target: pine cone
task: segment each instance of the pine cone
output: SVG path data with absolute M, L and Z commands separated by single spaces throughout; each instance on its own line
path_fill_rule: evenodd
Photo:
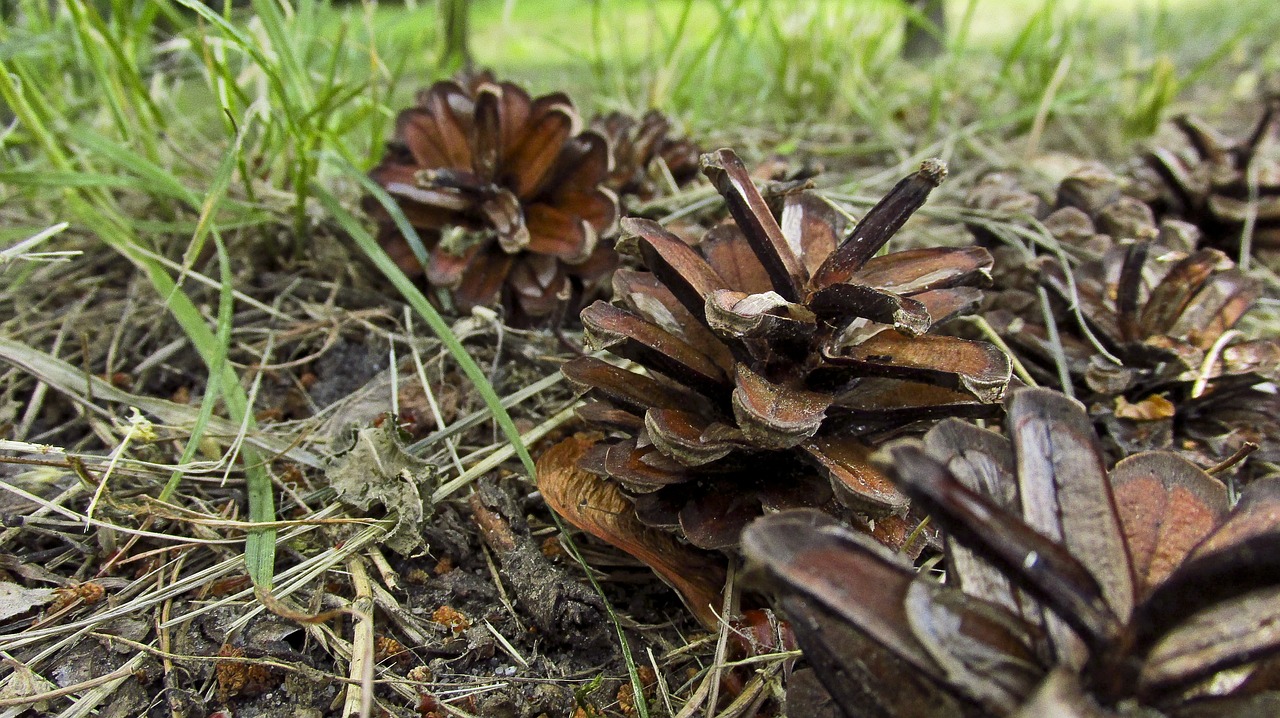
M 687 138 L 670 137 L 671 121 L 661 112 L 653 108 L 638 119 L 626 113 L 614 112 L 595 118 L 590 127 L 607 138 L 612 148 L 615 164 L 605 184 L 621 198 L 633 197 L 641 201 L 647 201 L 659 193 L 655 175 L 666 173 L 677 188 L 694 180 L 699 172 L 698 160 L 700 152 L 696 145 Z
M 1276 704 L 1275 658 L 1280 655 L 1280 637 L 1270 628 L 1280 616 L 1280 543 L 1280 478 L 1252 484 L 1230 513 L 1226 486 L 1175 454 L 1155 451 L 1128 457 L 1109 470 L 1083 405 L 1048 389 L 1024 389 L 1011 394 L 1006 423 L 1011 439 L 955 420 L 942 421 L 921 440 L 895 442 L 879 455 L 887 472 L 948 532 L 946 586 L 886 549 L 812 511 L 785 512 L 758 520 L 743 533 L 743 551 L 765 576 L 818 675 L 848 716 L 1107 716 L 1270 715 L 1262 706 Z
M 969 197 L 970 207 L 1013 208 L 1040 214 L 1039 222 L 1066 253 L 1082 260 L 1066 268 L 1057 256 L 1044 256 L 1022 265 L 1032 271 L 1016 271 L 1015 251 L 996 252 L 1007 264 L 997 276 L 1016 286 L 991 299 L 986 319 L 1009 343 L 1036 379 L 1051 386 L 1061 385 L 1064 369 L 1074 394 L 1090 406 L 1122 453 L 1155 448 L 1191 448 L 1200 460 L 1215 464 L 1238 450 L 1247 437 L 1280 439 L 1280 420 L 1248 416 L 1252 431 L 1244 431 L 1240 402 L 1273 405 L 1274 396 L 1253 387 L 1261 381 L 1280 379 L 1280 338 L 1248 339 L 1233 328 L 1261 294 L 1261 284 L 1238 269 L 1219 249 L 1196 249 L 1198 229 L 1176 219 L 1157 223 L 1149 205 L 1121 193 L 1119 180 L 1104 168 L 1092 164 L 1062 181 L 1053 211 L 1004 177 L 985 180 Z M 1045 325 L 1044 308 L 1028 284 L 1037 280 L 1050 290 L 1055 332 Z
M 511 82 L 497 82 L 487 72 L 462 81 L 442 81 L 419 93 L 416 105 L 398 114 L 395 139 L 371 175 L 397 202 L 421 238 L 429 255 L 425 270 L 381 204 L 371 199 L 364 206 L 378 220 L 380 244 L 410 277 L 424 274 L 429 285 L 450 290 L 462 310 L 503 302 L 515 321 L 546 316 L 572 296 L 592 298 L 616 264 L 616 255 L 606 239 L 614 232 L 619 209 L 616 194 L 605 185 L 612 167 L 607 140 L 596 131 L 581 131 L 581 121 L 569 98 L 559 92 L 535 98 Z
M 1175 119 L 1172 126 L 1175 135 L 1170 142 L 1149 151 L 1134 171 L 1133 192 L 1154 206 L 1160 215 L 1181 218 L 1198 226 L 1202 230 L 1205 244 L 1237 255 L 1251 210 L 1256 211 L 1251 247 L 1261 251 L 1280 250 L 1280 98 L 1269 102 L 1254 130 L 1241 140 L 1225 137 L 1197 118 L 1186 116 Z M 1256 176 L 1256 204 L 1251 203 L 1251 172 Z
M 585 419 L 617 433 L 583 458 L 582 468 L 617 480 L 634 493 L 640 518 L 654 526 L 679 527 L 694 545 L 715 548 L 735 547 L 741 526 L 764 510 L 807 504 L 847 513 L 846 505 L 873 518 L 905 514 L 908 501 L 867 462 L 874 436 L 921 420 L 950 415 L 988 416 L 997 410 L 1010 376 L 1009 358 L 991 344 L 932 334 L 931 329 L 976 306 L 992 260 L 982 248 L 930 248 L 874 256 L 945 177 L 945 165 L 933 159 L 898 184 L 846 237 L 843 217 L 816 194 L 804 191 L 763 199 L 736 154 L 722 150 L 702 157 L 704 171 L 725 198 L 734 223 L 716 226 L 694 248 L 648 220 L 623 220 L 649 272 L 621 270 L 614 277 L 615 304 L 597 302 L 583 311 L 582 320 L 592 342 L 640 365 L 647 373 L 629 371 L 594 358 L 578 358 L 563 366 L 566 377 L 589 389 L 593 400 L 580 411 Z

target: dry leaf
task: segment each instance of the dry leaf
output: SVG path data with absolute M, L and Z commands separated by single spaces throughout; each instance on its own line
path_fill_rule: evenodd
M 1154 394 L 1135 403 L 1131 403 L 1122 395 L 1116 397 L 1115 402 L 1114 415 L 1120 418 L 1141 421 L 1153 421 L 1173 418 L 1176 412 L 1175 405 L 1162 395 Z
M 573 525 L 630 554 L 649 566 L 679 594 L 692 613 L 710 630 L 717 626 L 716 608 L 719 604 L 725 576 L 723 560 L 713 554 L 697 550 L 679 542 L 670 534 L 642 524 L 637 517 L 630 501 L 616 485 L 579 468 L 578 463 L 591 447 L 593 440 L 580 436 L 574 436 L 555 445 L 541 455 L 537 463 L 537 480 L 540 491 L 549 506 Z
M 379 426 L 357 430 L 352 448 L 331 461 L 326 469 L 326 477 L 342 501 L 366 511 L 377 503 L 396 515 L 395 525 L 382 541 L 387 547 L 403 555 L 409 555 L 422 546 L 421 523 L 435 511 L 429 500 L 437 479 L 435 466 L 407 453 L 401 441 L 394 421 L 387 419 Z
M 27 613 L 33 609 L 53 602 L 57 597 L 57 589 L 26 588 L 12 582 L 0 582 L 0 620 L 4 620 Z
M 3 662 L 13 670 L 0 684 L 0 701 L 20 700 L 54 691 L 58 687 L 34 672 L 23 663 L 6 657 Z M 0 712 L 0 718 L 16 718 L 31 709 L 44 714 L 48 707 L 48 701 L 31 702 L 9 707 Z

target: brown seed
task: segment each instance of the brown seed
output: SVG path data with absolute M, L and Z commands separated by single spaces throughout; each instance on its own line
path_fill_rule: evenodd
M 472 623 L 466 616 L 459 611 L 447 605 L 442 605 L 433 612 L 432 617 L 433 622 L 443 625 L 455 634 L 459 634 L 471 627 Z

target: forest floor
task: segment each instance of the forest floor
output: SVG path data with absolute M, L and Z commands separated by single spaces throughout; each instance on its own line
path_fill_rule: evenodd
M 226 14 L 195 3 L 16 2 L 0 4 L 0 411 L 0 716 L 357 716 L 370 700 L 373 715 L 471 716 L 738 715 L 781 688 L 766 667 L 796 655 L 768 655 L 745 667 L 725 664 L 724 635 L 706 632 L 665 585 L 637 560 L 557 521 L 531 481 L 529 459 L 581 427 L 573 413 L 577 395 L 558 372 L 582 333 L 510 329 L 492 310 L 454 315 L 388 279 L 371 259 L 359 184 L 389 135 L 395 112 L 436 75 L 432 8 L 256 2 Z M 542 2 L 477 3 L 473 42 L 478 61 L 541 92 L 566 89 L 584 113 L 661 106 L 702 148 L 734 147 L 751 163 L 823 167 L 815 186 L 856 215 L 926 157 L 943 156 L 953 173 L 909 232 L 941 244 L 967 241 L 953 215 L 977 178 L 994 169 L 1017 171 L 1031 190 L 1047 191 L 1085 159 L 1123 167 L 1174 113 L 1196 112 L 1231 134 L 1246 131 L 1280 81 L 1280 12 L 1274 2 L 1137 4 L 1105 16 L 1077 3 L 955 3 L 950 48 L 939 59 L 911 65 L 896 56 L 901 10 L 895 3 L 745 2 L 603 2 L 577 17 Z M 718 210 L 709 187 L 697 183 L 644 208 L 659 221 Z M 714 699 L 728 674 L 738 675 L 741 700 Z

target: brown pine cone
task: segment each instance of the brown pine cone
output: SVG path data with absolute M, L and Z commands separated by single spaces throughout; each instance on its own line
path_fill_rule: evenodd
M 1038 244 L 1004 245 L 995 255 L 1005 263 L 996 276 L 1006 282 L 1005 291 L 990 294 L 985 316 L 1040 383 L 1066 389 L 1090 406 L 1122 454 L 1161 447 L 1192 451 L 1196 460 L 1211 464 L 1229 458 L 1246 440 L 1263 439 L 1268 446 L 1255 459 L 1280 459 L 1280 418 L 1240 412 L 1240 406 L 1276 406 L 1275 394 L 1255 385 L 1280 378 L 1280 338 L 1251 339 L 1234 328 L 1261 294 L 1261 286 L 1218 249 L 1199 248 L 1199 228 L 1177 219 L 1157 220 L 1150 205 L 1122 193 L 1120 179 L 1099 165 L 1087 165 L 1061 182 L 1054 203 L 1038 201 L 1007 176 L 995 176 L 982 181 L 968 199 L 971 207 L 998 210 L 1011 208 L 1023 216 L 1022 230 L 1037 237 Z M 1053 327 L 1045 324 L 1046 308 L 1035 285 L 1046 287 Z M 991 228 L 978 226 L 974 233 L 989 240 L 995 238 Z M 1036 247 L 1042 255 L 1028 261 L 1029 247 Z
M 597 132 L 581 130 L 581 121 L 571 101 L 560 92 L 534 98 L 514 83 L 496 81 L 487 73 L 459 81 L 441 81 L 419 93 L 416 105 L 398 114 L 395 137 L 371 177 L 393 197 L 423 242 L 427 257 L 426 268 L 380 203 L 368 198 L 364 206 L 379 223 L 379 243 L 409 276 L 424 275 L 429 285 L 449 290 L 460 310 L 502 302 L 516 323 L 549 315 L 565 302 L 593 299 L 617 263 L 609 237 L 617 230 L 618 198 L 607 185 L 612 163 L 607 140 Z
M 905 426 L 950 415 L 989 416 L 996 412 L 1011 375 L 1008 358 L 992 344 L 933 334 L 933 328 L 976 307 L 992 260 L 983 248 L 926 248 L 875 256 L 945 176 L 945 165 L 933 159 L 902 181 L 847 234 L 843 216 L 818 195 L 804 191 L 762 198 L 736 154 L 722 150 L 702 157 L 704 171 L 724 197 L 734 221 L 713 228 L 693 247 L 649 220 L 623 220 L 648 271 L 620 270 L 615 276 L 615 305 L 597 301 L 582 312 L 582 321 L 593 343 L 641 366 L 642 374 L 591 357 L 572 360 L 562 369 L 569 379 L 591 391 L 581 416 L 614 434 L 583 457 L 582 468 L 621 482 L 634 496 L 639 517 L 654 526 L 677 527 L 698 547 L 733 548 L 743 524 L 766 510 L 805 505 L 880 518 L 877 530 L 889 531 L 907 510 L 907 502 L 867 460 L 874 441 Z

